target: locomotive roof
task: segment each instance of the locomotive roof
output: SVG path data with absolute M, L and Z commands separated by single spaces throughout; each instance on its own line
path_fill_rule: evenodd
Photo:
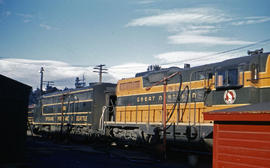
M 148 71 L 137 73 L 136 73 L 135 77 L 145 76 L 146 75 L 158 73 L 164 73 L 170 71 L 175 72 L 183 70 L 182 68 L 176 67 L 170 67 L 168 68 L 163 68 L 159 70 L 155 71 Z
M 209 64 L 199 66 L 195 67 L 192 68 L 198 68 L 207 66 L 215 68 L 221 67 L 225 67 L 229 66 L 238 65 L 242 63 L 248 63 L 253 59 L 259 56 L 267 56 L 270 52 L 268 52 L 266 53 L 255 54 L 248 56 L 244 56 L 236 58 L 228 59 L 220 62 Z
M 236 66 L 243 63 L 244 65 L 245 63 L 247 64 L 253 59 L 257 57 L 262 55 L 266 57 L 270 52 L 266 53 L 254 54 L 250 56 L 246 56 L 235 58 L 225 60 L 220 62 L 196 66 L 190 68 L 186 68 L 172 67 L 163 69 L 156 71 L 147 71 L 139 73 L 137 73 L 135 77 L 140 77 L 138 76 L 146 77 L 153 74 L 160 73 L 170 73 L 170 71 L 174 72 L 179 71 L 188 71 L 210 69 L 215 69 L 221 67 L 231 67 Z
M 58 94 L 63 94 L 75 91 L 85 90 L 93 88 L 95 86 L 99 85 L 112 86 L 116 84 L 108 83 L 97 84 L 99 83 L 88 86 L 80 88 L 73 88 L 60 91 L 54 91 L 56 92 L 48 93 L 41 96 L 50 96 Z

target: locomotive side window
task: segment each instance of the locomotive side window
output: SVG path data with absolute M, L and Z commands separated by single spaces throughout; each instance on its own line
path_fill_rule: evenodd
M 125 105 L 124 98 L 120 97 L 118 97 L 117 100 L 117 106 L 124 106 Z
M 244 75 L 245 67 L 248 66 L 244 63 L 242 63 L 241 65 L 240 63 L 238 70 L 239 74 L 238 79 L 238 84 L 240 85 L 244 85 Z
M 216 74 L 216 88 L 219 89 L 237 88 L 242 87 L 243 85 L 243 83 L 241 79 L 243 79 L 243 74 L 245 73 L 242 73 L 236 68 L 234 69 L 219 70 Z
M 205 75 L 206 75 L 205 72 L 201 71 L 197 72 L 196 72 L 195 76 L 195 80 L 202 80 L 206 78 Z
M 234 86 L 234 85 L 238 85 L 238 70 L 236 69 L 230 69 L 232 70 L 228 70 L 228 81 L 227 85 Z
M 258 81 L 259 66 L 258 64 L 252 64 L 251 67 L 251 82 L 253 83 L 257 83 Z
M 213 78 L 213 74 L 211 73 L 212 72 L 208 73 L 208 79 L 212 79 Z
M 219 71 L 218 73 L 217 71 L 216 85 L 217 87 L 221 87 L 226 85 L 226 75 L 225 71 Z
M 212 72 L 206 72 L 207 76 L 207 80 L 206 87 L 207 89 L 211 89 L 210 88 L 212 84 L 213 74 Z

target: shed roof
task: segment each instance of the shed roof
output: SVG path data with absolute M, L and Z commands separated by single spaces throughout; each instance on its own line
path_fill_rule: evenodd
M 15 80 L 7 77 L 0 74 L 0 98 L 1 100 L 6 99 L 4 100 L 9 100 L 14 99 L 12 100 L 24 99 L 26 95 L 26 97 L 28 97 L 31 90 L 31 87 Z
M 270 121 L 270 102 L 266 102 L 257 104 L 250 105 L 237 107 L 220 110 L 213 111 L 204 113 L 204 119 L 206 120 L 225 121 Z

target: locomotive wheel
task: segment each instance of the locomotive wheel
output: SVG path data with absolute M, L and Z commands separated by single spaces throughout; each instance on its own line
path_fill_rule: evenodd
M 188 140 L 193 140 L 197 138 L 198 132 L 197 128 L 194 126 L 188 126 L 186 129 L 186 136 Z

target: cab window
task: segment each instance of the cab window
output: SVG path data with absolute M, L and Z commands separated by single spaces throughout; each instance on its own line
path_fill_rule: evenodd
M 221 87 L 226 85 L 226 75 L 225 71 L 218 71 L 217 74 L 216 80 L 217 78 L 216 82 L 216 86 L 218 87 Z
M 259 71 L 259 65 L 257 64 L 252 64 L 251 67 L 251 82 L 253 83 L 257 83 L 259 78 L 258 77 L 259 73 L 258 75 Z
M 238 70 L 236 69 L 230 69 L 232 70 L 228 70 L 228 80 L 227 85 L 238 85 Z
M 236 68 L 232 69 L 226 69 L 218 70 L 216 73 L 216 89 L 225 89 L 241 87 L 243 83 L 239 81 L 239 78 L 242 79 L 243 73 L 239 73 L 241 72 Z

